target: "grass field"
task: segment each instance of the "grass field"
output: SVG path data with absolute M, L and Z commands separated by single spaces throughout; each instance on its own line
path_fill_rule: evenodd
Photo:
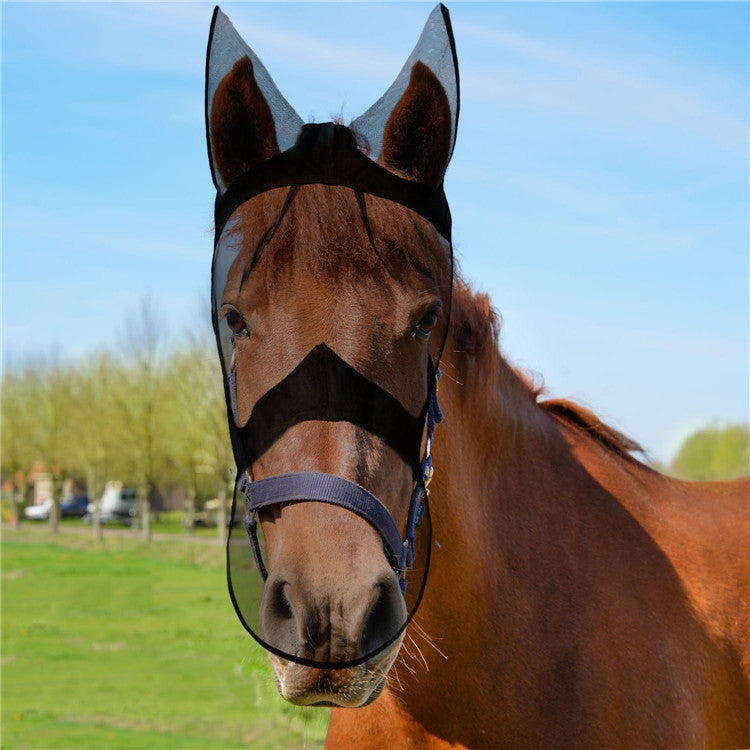
M 321 748 L 328 718 L 327 710 L 295 708 L 278 698 L 265 652 L 243 630 L 227 598 L 222 549 L 217 545 L 175 539 L 146 545 L 129 536 L 106 536 L 103 546 L 95 546 L 88 534 L 64 533 L 52 544 L 46 526 L 2 531 L 2 748 L 148 749 L 175 748 Z

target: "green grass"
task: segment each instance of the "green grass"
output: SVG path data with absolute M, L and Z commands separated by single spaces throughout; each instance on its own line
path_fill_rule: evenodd
M 234 614 L 227 595 L 222 550 L 217 546 L 175 540 L 145 544 L 127 536 L 105 538 L 104 546 L 95 546 L 88 535 L 66 534 L 53 544 L 45 527 L 2 530 L 2 748 L 150 748 L 321 748 L 328 718 L 327 710 L 294 708 L 277 695 L 266 654 L 244 631 Z

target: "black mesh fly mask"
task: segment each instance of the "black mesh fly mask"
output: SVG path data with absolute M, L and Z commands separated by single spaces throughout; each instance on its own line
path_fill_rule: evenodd
M 251 274 L 303 184 L 340 185 L 353 191 L 373 252 L 380 256 L 367 214 L 365 194 L 398 203 L 431 223 L 444 241 L 452 273 L 451 220 L 441 178 L 437 186 L 402 177 L 376 161 L 382 150 L 387 121 L 417 73 L 431 76 L 443 90 L 450 112 L 449 160 L 455 141 L 459 104 L 458 75 L 454 41 L 447 10 L 441 4 L 434 9 L 411 56 L 386 94 L 348 127 L 334 123 L 305 124 L 279 92 L 264 67 L 217 6 L 214 12 L 209 39 L 206 69 L 206 122 L 209 159 L 217 192 L 215 206 L 215 238 L 212 271 L 212 319 L 223 371 L 230 437 L 237 469 L 236 489 L 245 494 L 244 534 L 237 535 L 234 522 L 239 513 L 234 497 L 227 551 L 229 593 L 242 624 L 267 650 L 287 660 L 320 668 L 341 668 L 366 663 L 395 643 L 416 611 L 426 583 L 431 541 L 431 523 L 426 489 L 432 474 L 431 445 L 435 426 L 442 418 L 437 399 L 438 366 L 445 336 L 434 359 L 428 355 L 426 403 L 415 417 L 386 389 L 368 378 L 321 341 L 279 382 L 257 400 L 248 418 L 240 425 L 237 404 L 237 374 L 234 333 L 219 311 L 229 269 L 239 252 L 239 241 L 233 229 L 236 210 L 250 199 L 275 188 L 289 188 L 278 220 L 262 236 L 246 274 Z M 258 611 L 268 570 L 258 511 L 285 504 L 309 501 L 329 502 L 361 516 L 377 530 L 405 601 L 404 616 L 392 623 L 355 658 L 332 660 L 307 658 L 274 641 L 274 634 L 262 632 Z M 383 503 L 361 485 L 333 474 L 294 472 L 251 481 L 249 468 L 292 426 L 306 421 L 349 422 L 382 439 L 411 468 L 414 482 L 405 528 L 401 529 Z M 218 107 L 225 106 L 227 82 L 247 69 L 267 106 L 278 147 L 228 179 L 217 164 L 223 144 L 217 134 Z M 227 130 L 235 137 L 245 137 L 229 117 Z M 369 155 L 357 148 L 363 137 L 369 145 Z

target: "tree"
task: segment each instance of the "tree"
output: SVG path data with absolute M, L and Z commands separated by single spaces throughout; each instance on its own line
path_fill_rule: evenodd
M 174 447 L 173 457 L 178 467 L 178 478 L 185 487 L 187 498 L 187 527 L 191 531 L 197 496 L 212 497 L 216 492 L 223 508 L 225 502 L 228 471 L 232 464 L 231 450 L 226 423 L 226 413 L 221 372 L 215 355 L 208 341 L 191 336 L 183 349 L 172 356 L 170 364 L 174 385 L 173 399 L 170 404 L 173 409 L 173 433 L 180 436 Z M 219 534 L 222 535 L 222 522 L 226 516 L 219 507 Z
M 94 507 L 92 527 L 95 538 L 101 542 L 102 536 L 100 520 L 100 499 L 106 482 L 114 471 L 120 475 L 128 464 L 127 460 L 123 460 L 122 437 L 127 428 L 120 418 L 122 414 L 117 405 L 125 401 L 123 369 L 109 353 L 95 353 L 85 359 L 73 369 L 71 390 L 73 410 L 75 415 L 75 438 L 69 447 L 71 464 L 86 478 L 87 494 Z
M 2 435 L 2 449 L 0 453 L 2 482 L 12 481 L 12 518 L 19 520 L 20 507 L 26 494 L 29 471 L 35 459 L 34 436 L 34 428 L 31 407 L 33 397 L 26 374 L 23 369 L 5 371 L 2 378 L 1 407 L 0 411 L 2 420 L 0 431 Z
M 29 365 L 24 370 L 25 386 L 29 388 L 30 398 L 27 402 L 27 413 L 31 428 L 32 445 L 35 454 L 47 469 L 52 479 L 52 497 L 53 503 L 50 513 L 50 531 L 55 535 L 58 531 L 60 516 L 60 502 L 63 484 L 70 472 L 71 465 L 68 447 L 74 437 L 71 429 L 75 414 L 72 408 L 71 389 L 71 371 L 57 361 L 45 364 Z
M 50 521 L 52 531 L 57 530 L 62 482 L 68 476 L 85 477 L 89 496 L 95 507 L 93 528 L 97 538 L 101 538 L 97 505 L 106 481 L 114 478 L 138 488 L 140 525 L 144 536 L 150 538 L 151 498 L 168 481 L 180 483 L 187 489 L 189 518 L 194 514 L 196 502 L 218 496 L 224 508 L 233 464 L 227 426 L 221 373 L 205 313 L 180 348 L 164 353 L 161 318 L 150 298 L 145 298 L 118 341 L 120 348 L 114 352 L 99 351 L 74 364 L 62 366 L 57 360 L 6 370 L 2 382 L 2 480 L 15 479 L 14 499 L 17 504 L 32 466 L 42 464 L 52 475 L 55 505 Z M 219 538 L 225 539 L 225 513 L 219 513 Z
M 169 466 L 168 449 L 169 434 L 166 417 L 168 410 L 167 403 L 171 390 L 167 381 L 162 350 L 163 334 L 160 316 L 151 298 L 147 296 L 142 300 L 138 313 L 128 323 L 125 337 L 126 347 L 121 353 L 124 372 L 123 387 L 116 402 L 125 418 L 122 439 L 123 455 L 128 457 L 130 471 L 136 480 L 138 490 L 140 526 L 144 539 L 151 540 L 151 497 Z
M 683 442 L 671 465 L 671 473 L 683 479 L 706 481 L 731 479 L 750 474 L 750 431 L 747 426 L 732 425 L 723 428 L 716 426 L 709 427 L 696 431 Z

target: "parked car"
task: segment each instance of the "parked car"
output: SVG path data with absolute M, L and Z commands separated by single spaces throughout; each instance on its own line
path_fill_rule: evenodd
M 82 517 L 86 515 L 89 503 L 88 497 L 83 495 L 64 499 L 61 503 L 61 517 Z
M 132 525 L 137 515 L 137 490 L 133 488 L 123 488 L 121 482 L 108 482 L 100 500 L 100 523 L 122 523 L 126 525 Z M 86 515 L 82 518 L 86 522 L 93 521 L 94 505 L 89 503 Z
M 38 504 L 27 506 L 24 510 L 24 517 L 30 520 L 45 520 L 49 519 L 50 513 L 53 506 L 53 501 L 50 497 Z

